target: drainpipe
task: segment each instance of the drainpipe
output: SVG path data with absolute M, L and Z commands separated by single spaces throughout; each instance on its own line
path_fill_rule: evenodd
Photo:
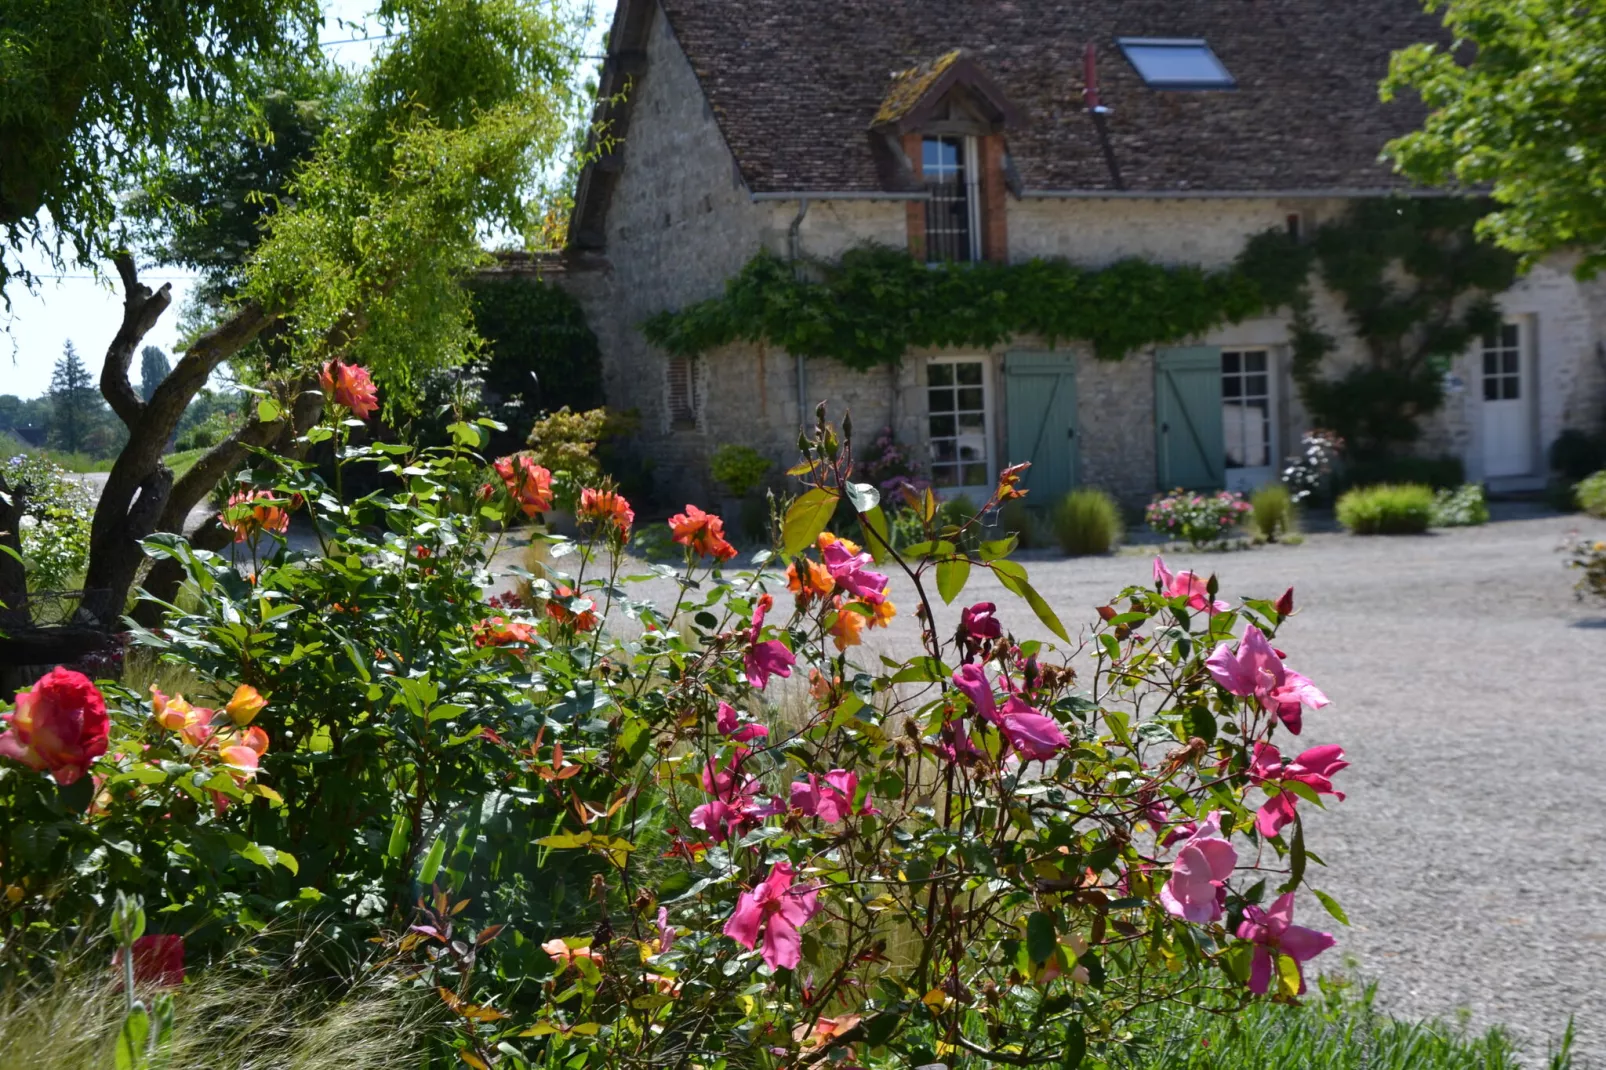
M 1115 155 L 1106 120 L 1113 110 L 1103 104 L 1098 86 L 1096 46 L 1090 41 L 1084 49 L 1084 104 L 1095 125 L 1104 159 L 1116 191 L 1124 191 L 1126 187 Z
M 810 202 L 808 197 L 800 197 L 798 211 L 789 228 L 788 237 L 788 246 L 789 258 L 795 273 L 801 254 L 801 227 L 808 212 Z M 808 409 L 805 358 L 800 354 L 796 354 L 795 360 L 798 414 L 800 431 L 808 426 Z

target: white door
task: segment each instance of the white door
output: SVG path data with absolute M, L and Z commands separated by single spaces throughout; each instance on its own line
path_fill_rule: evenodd
M 1225 489 L 1246 493 L 1276 480 L 1274 391 L 1270 352 L 1264 349 L 1222 350 L 1222 421 L 1225 455 Z
M 1482 437 L 1483 471 L 1486 478 L 1528 475 L 1533 472 L 1531 376 L 1527 330 L 1522 322 L 1508 322 L 1484 338 L 1482 346 Z

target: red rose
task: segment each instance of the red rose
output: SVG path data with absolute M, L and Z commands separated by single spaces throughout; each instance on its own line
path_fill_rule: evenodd
M 182 936 L 167 934 L 149 934 L 136 939 L 131 947 L 135 986 L 177 987 L 183 984 L 185 978 L 184 965 L 184 944 Z M 113 966 L 121 977 L 123 953 L 120 949 L 114 957 Z
M 61 785 L 70 785 L 83 777 L 95 759 L 106 752 L 109 723 L 103 696 L 85 675 L 58 666 L 28 690 L 18 694 L 14 711 L 0 716 L 8 725 L 8 730 L 0 734 L 0 756 L 13 758 L 36 770 L 49 769 Z

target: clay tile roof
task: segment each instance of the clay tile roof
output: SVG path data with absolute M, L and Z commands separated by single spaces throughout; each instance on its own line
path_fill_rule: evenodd
M 1380 191 L 1406 187 L 1378 158 L 1385 141 L 1416 126 L 1423 112 L 1416 102 L 1379 103 L 1377 89 L 1393 50 L 1418 41 L 1445 39 L 1436 17 L 1423 13 L 1419 0 L 807 0 L 659 0 L 749 185 L 754 192 L 875 191 L 886 187 L 870 128 L 882 117 L 912 107 L 947 65 L 969 59 L 992 80 L 1026 120 L 1005 130 L 1012 158 L 1026 190 L 1114 190 L 1093 122 L 1082 104 L 1082 59 L 1086 43 L 1094 43 L 1111 147 L 1129 190 L 1151 192 Z M 1118 37 L 1204 38 L 1237 81 L 1236 90 L 1162 91 L 1146 86 L 1116 46 Z

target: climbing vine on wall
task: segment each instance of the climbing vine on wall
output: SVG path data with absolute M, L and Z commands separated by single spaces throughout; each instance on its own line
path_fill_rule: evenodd
M 1378 460 L 1420 438 L 1420 420 L 1444 404 L 1444 377 L 1451 361 L 1501 320 L 1492 296 L 1508 288 L 1516 277 L 1517 257 L 1475 238 L 1474 225 L 1491 208 L 1486 201 L 1449 198 L 1392 198 L 1355 202 L 1343 217 L 1317 228 L 1312 244 L 1322 283 L 1342 300 L 1353 331 L 1364 347 L 1367 360 L 1333 377 L 1323 374 L 1323 359 L 1337 346 L 1334 339 L 1314 328 L 1308 289 L 1294 301 L 1294 376 L 1313 421 L 1345 437 L 1353 461 Z
M 542 279 L 514 278 L 483 278 L 470 284 L 475 327 L 486 342 L 488 364 L 484 374 L 486 388 L 503 397 L 522 397 L 532 416 L 539 411 L 553 411 L 565 405 L 581 411 L 602 404 L 600 348 L 578 302 L 564 290 Z
M 1278 230 L 1256 236 L 1230 267 L 1216 271 L 1127 259 L 1100 269 L 1084 269 L 1063 261 L 929 266 L 896 249 L 870 246 L 852 250 L 835 263 L 809 262 L 802 271 L 772 253 L 760 253 L 727 283 L 724 295 L 651 318 L 642 326 L 648 340 L 675 355 L 694 355 L 737 341 L 765 341 L 798 355 L 831 358 L 858 370 L 899 362 L 910 348 L 995 345 L 1017 335 L 1035 335 L 1049 342 L 1086 340 L 1100 359 L 1118 360 L 1133 349 L 1181 339 L 1292 303 L 1299 295 L 1310 264 L 1310 250 Z

